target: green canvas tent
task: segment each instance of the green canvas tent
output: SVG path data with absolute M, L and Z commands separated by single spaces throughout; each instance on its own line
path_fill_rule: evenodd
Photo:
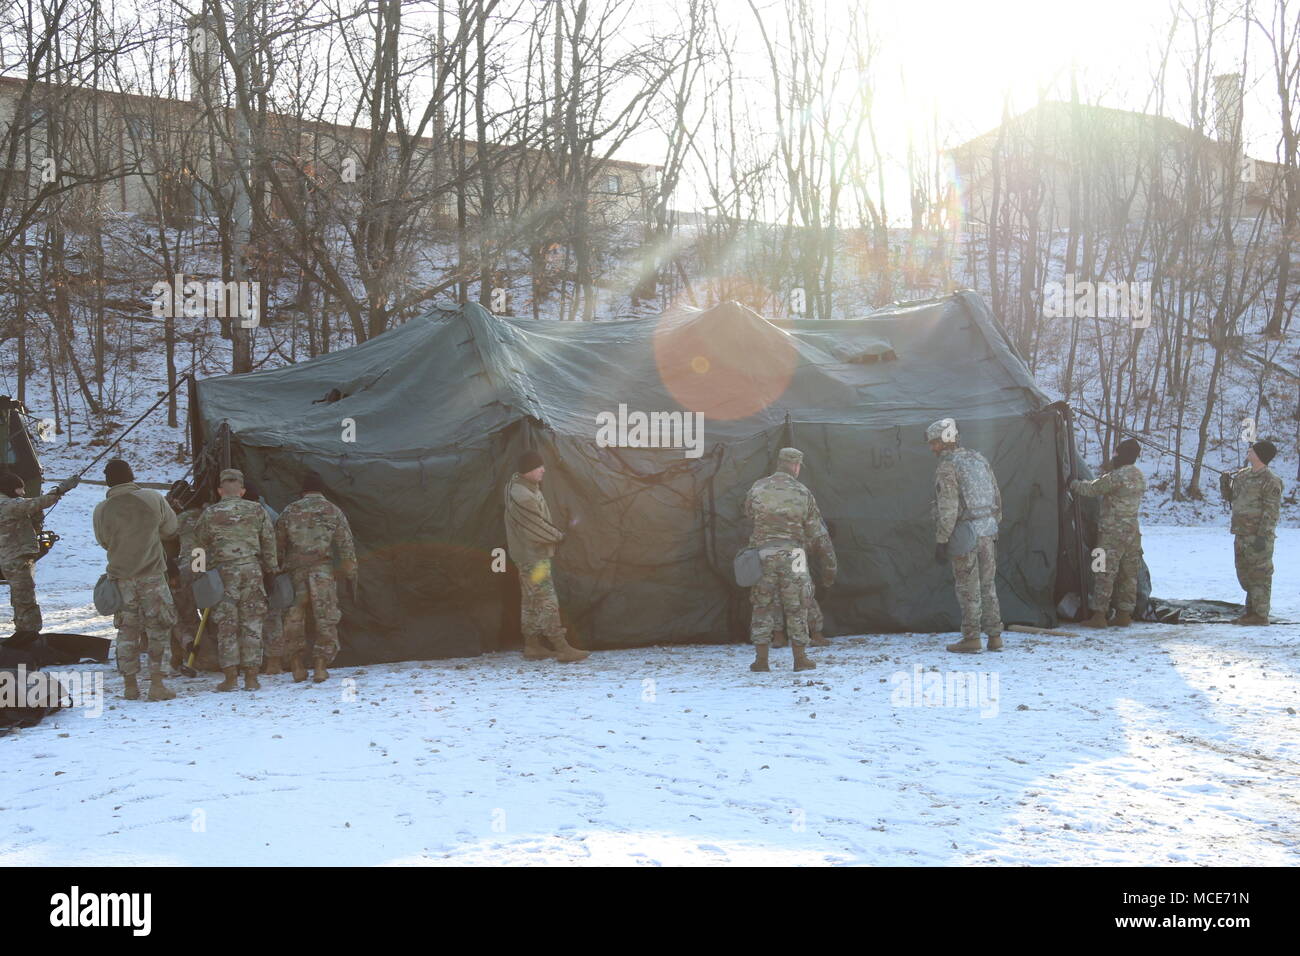
M 1052 626 L 1063 594 L 1079 590 L 1077 518 L 1061 488 L 1071 469 L 1071 441 L 1065 413 L 1042 393 L 978 294 L 964 293 L 886 308 L 858 320 L 773 322 L 736 303 L 610 323 L 568 323 L 496 317 L 474 304 L 432 311 L 357 347 L 279 369 L 197 381 L 191 395 L 191 427 L 208 488 L 222 459 L 243 468 L 277 510 L 291 500 L 305 471 L 318 471 L 351 521 L 361 558 L 359 602 L 344 605 L 342 664 L 471 655 L 518 642 L 518 591 L 512 567 L 503 572 L 503 488 L 521 451 L 535 447 L 548 462 L 544 489 L 556 520 L 570 530 L 555 563 L 555 578 L 571 640 L 589 648 L 744 639 L 748 624 L 748 594 L 732 581 L 731 561 L 749 533 L 740 509 L 750 483 L 773 470 L 777 449 L 791 443 L 806 452 L 802 480 L 813 490 L 832 531 L 841 569 L 835 587 L 820 595 L 829 633 L 956 630 L 959 616 L 949 568 L 934 563 L 931 503 L 935 459 L 923 439 L 924 426 L 943 415 L 957 418 L 962 440 L 990 458 L 1002 489 L 1005 515 L 999 538 L 999 592 L 1007 622 Z M 664 428 L 702 414 L 702 439 L 692 447 L 616 447 L 601 427 L 615 420 L 633 429 L 619 438 L 636 443 L 638 412 Z

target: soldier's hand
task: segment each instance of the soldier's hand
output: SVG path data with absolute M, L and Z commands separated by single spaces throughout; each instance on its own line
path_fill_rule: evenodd
M 80 484 L 80 478 L 77 476 L 72 476 L 57 485 L 54 490 L 55 494 L 61 497 Z
M 948 561 L 948 545 L 945 541 L 944 543 L 937 543 L 935 549 L 935 559 L 936 563 L 943 564 Z
M 349 561 L 342 561 L 339 566 L 339 577 L 344 580 L 355 579 L 357 572 L 357 568 L 355 562 Z

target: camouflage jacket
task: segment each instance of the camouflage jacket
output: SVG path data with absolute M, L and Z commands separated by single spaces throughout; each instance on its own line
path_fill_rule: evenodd
M 181 512 L 177 519 L 177 561 L 182 570 L 192 567 L 192 563 L 194 558 L 193 551 L 197 546 L 195 538 L 199 519 L 202 514 L 202 508 L 194 507 Z
M 52 506 L 59 498 L 51 493 L 33 498 L 0 496 L 0 563 L 35 557 L 39 552 L 33 520 L 40 518 L 43 511 Z
M 275 523 L 276 536 L 282 567 L 287 570 L 295 570 L 331 562 L 336 549 L 341 564 L 355 568 L 356 559 L 354 541 L 348 521 L 342 510 L 317 492 L 310 492 L 287 505 Z
M 548 506 L 539 484 L 529 481 L 516 472 L 507 484 L 505 494 L 505 519 L 508 555 L 517 566 L 525 566 L 553 556 L 555 547 L 564 537 L 563 532 L 553 524 Z
M 1256 470 L 1248 466 L 1232 474 L 1230 501 L 1232 506 L 1231 532 L 1235 535 L 1263 535 L 1274 534 L 1279 517 L 1283 484 L 1280 478 L 1267 467 Z
M 935 477 L 935 511 L 936 541 L 943 544 L 950 540 L 958 521 L 968 521 L 977 537 L 996 536 L 1002 513 L 1002 501 L 995 475 L 988 461 L 977 451 L 963 446 L 941 453 Z
M 807 554 L 817 553 L 827 555 L 832 566 L 835 561 L 833 548 L 814 497 L 806 487 L 790 474 L 780 471 L 756 481 L 751 487 L 744 502 L 744 514 L 753 520 L 753 528 L 749 543 L 749 547 L 802 547 Z
M 1101 497 L 1101 513 L 1098 527 L 1100 533 L 1123 530 L 1129 532 L 1137 529 L 1141 501 L 1146 487 L 1145 477 L 1135 464 L 1123 465 L 1092 481 L 1073 480 L 1070 484 L 1070 492 L 1085 497 Z
M 268 516 L 260 504 L 235 497 L 221 499 L 205 508 L 198 521 L 195 533 L 195 546 L 204 549 L 206 566 L 210 569 L 217 566 L 259 563 L 264 573 L 273 573 L 277 567 L 277 552 L 275 534 Z
M 838 569 L 837 558 L 824 519 L 820 523 L 820 532 L 810 540 L 805 542 L 805 550 L 810 562 L 810 568 L 815 569 L 815 579 L 824 587 L 830 587 L 834 582 Z

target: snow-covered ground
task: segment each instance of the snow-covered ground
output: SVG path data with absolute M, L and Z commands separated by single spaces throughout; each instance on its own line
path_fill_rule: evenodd
M 584 664 L 525 663 L 516 655 L 339 669 L 325 686 L 265 678 L 262 692 L 216 695 L 212 676 L 174 682 L 180 696 L 164 704 L 120 701 L 121 680 L 109 666 L 79 668 L 104 675 L 105 708 L 97 718 L 72 709 L 0 740 L 0 865 L 511 863 L 662 864 L 1297 864 L 1300 860 L 1299 627 L 1147 626 L 1072 638 L 1009 634 L 1007 652 L 970 657 L 944 654 L 944 636 L 895 634 L 836 638 L 832 648 L 814 651 L 819 669 L 795 675 L 778 649 L 772 674 L 751 674 L 747 646 L 660 648 L 598 653 Z M 1221 528 L 1147 527 L 1145 549 L 1159 596 L 1238 599 L 1229 537 Z M 69 538 L 38 567 L 49 630 L 111 633 L 87 604 L 100 556 L 78 528 L 103 490 L 82 487 L 55 514 Z M 1300 531 L 1281 529 L 1273 614 L 1300 621 Z M 930 668 L 973 695 L 931 697 Z

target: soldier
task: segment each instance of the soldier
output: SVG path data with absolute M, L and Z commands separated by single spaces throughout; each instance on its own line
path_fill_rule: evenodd
M 807 656 L 809 613 L 807 602 L 812 583 L 808 568 L 808 553 L 815 550 L 830 556 L 830 566 L 834 565 L 834 552 L 814 497 L 798 479 L 804 454 L 797 449 L 788 447 L 780 450 L 776 472 L 755 482 L 748 492 L 744 506 L 744 514 L 754 521 L 748 547 L 758 549 L 762 571 L 760 579 L 751 589 L 751 639 L 757 653 L 750 669 L 757 672 L 769 671 L 769 645 L 784 616 L 785 630 L 791 643 L 795 671 L 814 669 L 816 665 Z
M 225 679 L 215 689 L 223 692 L 236 690 L 238 674 L 242 668 L 245 690 L 261 689 L 257 677 L 262 657 L 262 623 L 267 611 L 265 579 L 276 572 L 277 558 L 275 534 L 266 512 L 260 505 L 244 500 L 245 486 L 242 472 L 233 468 L 220 471 L 219 500 L 206 508 L 199 519 L 195 534 L 196 546 L 203 550 L 206 568 L 219 568 L 224 592 L 222 598 L 209 612 L 211 621 L 217 628 L 218 658 Z
M 33 570 L 39 549 L 33 521 L 79 483 L 79 478 L 74 476 L 61 483 L 50 493 L 29 499 L 24 497 L 25 487 L 23 478 L 5 471 L 0 477 L 0 571 L 9 585 L 15 632 L 13 639 L 16 645 L 36 640 L 42 627 L 41 610 L 36 600 Z
M 268 606 L 268 610 L 263 622 L 263 664 L 262 673 L 272 677 L 283 672 L 282 662 L 286 655 L 283 623 L 285 614 L 282 610 L 272 608 Z M 245 499 L 259 504 L 266 512 L 273 527 L 277 527 L 279 515 L 260 495 L 260 490 L 253 481 L 245 479 Z M 277 528 L 277 550 L 282 562 L 284 558 L 284 543 L 279 538 Z
M 197 504 L 186 507 L 184 501 L 193 493 L 184 478 L 173 483 L 165 499 L 177 517 L 177 532 L 175 537 L 164 542 L 169 586 L 177 619 L 171 634 L 171 662 L 174 669 L 183 662 L 189 642 L 193 639 L 198 616 L 191 586 L 194 579 L 192 568 L 193 535 L 201 509 Z
M 528 660 L 554 659 L 563 662 L 585 661 L 589 652 L 572 647 L 567 641 L 561 621 L 552 572 L 552 564 L 555 548 L 566 535 L 552 523 L 549 508 L 541 489 L 545 468 L 543 460 L 536 451 L 526 451 L 519 458 L 517 472 L 513 474 L 505 488 L 505 520 L 508 555 L 516 566 L 521 587 L 521 628 L 524 640 L 523 657 Z
M 140 651 L 147 650 L 150 666 L 149 701 L 172 700 L 176 693 L 165 686 L 163 665 L 176 615 L 167 581 L 164 543 L 175 536 L 178 523 L 173 509 L 158 492 L 137 486 L 129 463 L 115 458 L 105 465 L 106 496 L 93 511 L 92 522 L 96 540 L 108 553 L 107 573 L 121 593 L 121 605 L 113 619 L 118 632 L 115 646 L 118 669 L 124 680 L 124 697 L 129 700 L 139 699 L 138 679 Z
M 342 510 L 324 498 L 324 483 L 318 475 L 309 472 L 302 481 L 302 497 L 286 506 L 276 523 L 276 536 L 284 570 L 291 572 L 294 588 L 294 604 L 284 615 L 284 651 L 289 657 L 293 681 L 302 682 L 307 676 L 304 660 L 306 641 L 306 621 L 309 609 L 315 629 L 313 682 L 328 680 L 328 667 L 339 651 L 337 624 L 341 617 L 332 562 L 332 549 L 338 552 L 340 577 L 348 581 L 355 599 L 357 569 L 354 542 L 348 521 Z M 273 662 L 274 673 L 279 673 L 280 662 Z
M 810 542 L 805 542 L 805 553 L 811 562 L 816 581 L 825 591 L 833 585 L 837 571 L 837 561 L 833 549 L 828 552 L 821 544 L 830 541 L 829 528 L 823 520 L 824 536 L 819 536 Z M 816 599 L 813 578 L 809 577 L 805 590 L 805 604 L 808 609 L 809 646 L 816 647 L 831 645 L 824 635 L 824 616 Z M 784 629 L 784 622 L 780 621 L 773 633 L 771 645 L 778 648 L 785 647 L 788 642 Z
M 1001 652 L 1003 625 L 996 588 L 996 540 L 1002 513 L 1002 501 L 996 477 L 987 459 L 975 450 L 957 445 L 959 433 L 954 419 L 946 418 L 932 423 L 926 430 L 926 438 L 933 453 L 940 459 L 935 478 L 936 561 L 941 564 L 951 561 L 956 593 L 962 615 L 962 641 L 945 646 L 947 651 L 957 653 L 981 653 L 980 631 L 987 633 L 987 650 Z
M 1102 497 L 1097 547 L 1104 550 L 1102 568 L 1094 574 L 1093 614 L 1082 625 L 1093 628 L 1108 628 L 1108 615 L 1113 595 L 1116 611 L 1114 627 L 1130 626 L 1136 603 L 1137 580 L 1143 556 L 1139 518 L 1140 505 L 1147 484 L 1143 475 L 1135 464 L 1141 445 L 1130 437 L 1120 443 L 1106 473 L 1093 481 L 1071 480 L 1069 488 L 1071 493 L 1087 497 Z
M 1221 475 L 1220 488 L 1224 498 L 1232 504 L 1231 532 L 1234 536 L 1234 558 L 1239 583 L 1246 592 L 1246 612 L 1231 623 L 1241 625 L 1269 625 L 1275 531 L 1279 516 L 1283 482 L 1268 466 L 1276 454 L 1276 448 L 1271 441 L 1261 440 L 1250 446 L 1247 455 L 1248 466 L 1234 472 Z

